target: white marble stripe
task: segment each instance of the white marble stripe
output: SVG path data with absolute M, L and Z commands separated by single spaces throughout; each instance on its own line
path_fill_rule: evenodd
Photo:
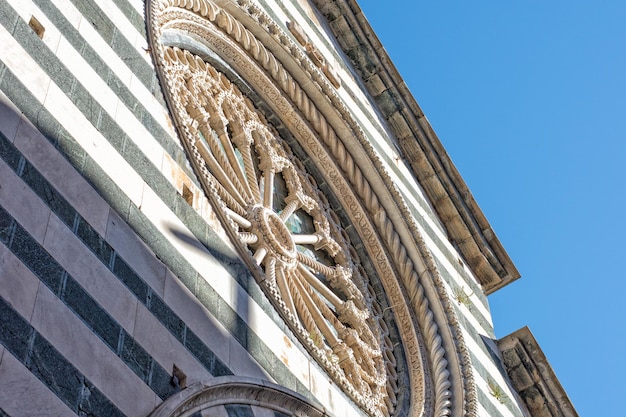
M 20 262 L 3 243 L 0 243 L 0 296 L 19 314 L 25 319 L 30 322 L 32 315 L 39 286 L 39 280 L 22 279 L 23 276 L 31 274 L 30 270 Z M 2 321 L 7 320 L 3 316 Z M 2 344 L 0 342 L 0 349 Z
M 148 47 L 147 42 L 128 19 L 124 13 L 120 11 L 114 2 L 110 0 L 92 0 L 107 16 L 109 19 L 116 27 L 135 48 L 142 58 L 152 67 L 152 61 L 149 54 L 145 53 L 145 51 Z
M 0 26 L 0 45 L 3 45 L 0 49 L 0 58 L 6 65 L 19 70 L 15 73 L 20 75 L 24 83 L 29 86 L 29 91 L 39 102 L 43 102 L 47 94 L 51 80 L 43 71 L 31 72 L 20 70 L 21 65 L 25 58 L 23 49 L 16 47 L 16 43 L 4 27 Z
M 3 46 L 0 50 L 0 58 L 13 73 L 19 75 L 21 81 L 45 107 L 67 130 L 85 150 L 111 177 L 116 184 L 123 184 L 127 195 L 138 206 L 143 190 L 144 181 L 134 170 L 115 150 L 108 142 L 73 104 L 60 89 L 20 46 L 4 27 L 0 27 L 0 42 Z M 42 100 L 42 85 L 49 87 L 45 96 L 45 100 Z
M 506 406 L 507 400 L 509 404 L 515 404 L 514 398 L 507 384 L 500 373 L 497 372 L 489 376 L 495 382 L 505 391 L 506 399 L 503 399 L 504 403 L 502 403 L 491 394 L 487 382 L 482 375 L 475 374 L 474 376 L 477 387 L 489 400 L 489 404 L 495 408 L 499 413 L 499 417 L 521 417 L 522 414 L 515 414 L 509 410 L 510 409 Z M 491 415 L 488 413 L 478 415 Z M 515 409 L 516 405 L 514 405 Z
M 488 372 L 493 373 L 499 374 L 499 368 L 495 365 L 491 356 L 488 352 L 484 352 L 486 348 L 482 348 L 469 333 L 471 332 L 479 337 L 489 338 L 489 336 L 478 334 L 475 329 L 470 329 L 462 328 L 463 335 L 465 340 L 465 343 L 467 347 L 478 361 L 479 361 Z
M 13 142 L 21 119 L 21 112 L 8 98 L 1 90 L 0 92 L 0 130 L 11 143 Z
M 77 417 L 74 413 L 53 393 L 42 383 L 21 363 L 8 351 L 0 344 L 0 403 L 4 411 L 12 417 L 52 416 L 63 417 Z
M 498 415 L 493 415 L 492 412 L 489 412 L 482 403 L 478 403 L 476 409 L 477 407 L 477 413 L 476 415 L 480 417 L 501 417 Z
M 31 13 L 37 17 L 46 29 L 43 40 L 67 67 L 72 74 L 87 90 L 111 117 L 118 121 L 128 135 L 132 138 L 139 135 L 150 135 L 141 122 L 137 120 L 131 112 L 111 90 L 90 65 L 70 44 L 59 31 L 35 5 L 28 1 L 19 3 L 19 14 L 27 22 Z M 70 19 L 76 29 L 80 28 L 81 34 L 107 64 L 134 96 L 138 103 L 145 107 L 164 130 L 173 138 L 174 142 L 178 144 L 175 133 L 167 118 L 167 112 L 150 92 L 132 73 L 126 65 L 98 35 L 90 24 L 81 24 L 82 18 L 75 17 Z M 64 10 L 70 9 L 74 6 L 68 0 L 56 0 L 56 6 Z M 161 147 L 155 140 L 153 145 L 146 149 L 153 149 L 152 154 L 157 154 Z M 78 9 L 69 10 L 70 16 L 80 15 Z M 148 155 L 153 162 L 161 160 L 158 155 Z

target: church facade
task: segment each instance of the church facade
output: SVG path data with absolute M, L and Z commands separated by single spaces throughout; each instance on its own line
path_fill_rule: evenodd
M 344 0 L 0 0 L 0 416 L 305 416 L 577 416 L 532 335 L 525 329 L 496 341 L 486 296 L 520 276 L 355 1 Z

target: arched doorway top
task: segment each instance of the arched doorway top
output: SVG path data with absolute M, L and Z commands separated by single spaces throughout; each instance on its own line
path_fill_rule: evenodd
M 148 417 L 185 417 L 210 413 L 213 408 L 216 415 L 224 414 L 220 407 L 228 407 L 239 406 L 244 408 L 248 407 L 252 416 L 263 414 L 265 409 L 275 413 L 277 412 L 287 417 L 295 416 L 324 417 L 328 415 L 323 407 L 310 401 L 301 395 L 282 386 L 266 381 L 249 377 L 233 376 L 225 376 L 215 378 L 205 383 L 196 383 L 172 396 L 162 403 Z

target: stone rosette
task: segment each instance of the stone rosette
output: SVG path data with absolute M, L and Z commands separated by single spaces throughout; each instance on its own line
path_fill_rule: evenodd
M 344 391 L 369 414 L 377 416 L 395 415 L 398 392 L 395 353 L 381 308 L 344 227 L 315 183 L 326 182 L 359 237 L 381 283 L 401 337 L 409 379 L 409 415 L 476 415 L 476 396 L 469 357 L 456 316 L 432 257 L 413 220 L 400 224 L 388 217 L 384 206 L 344 143 L 347 138 L 338 136 L 335 126 L 326 118 L 328 99 L 335 108 L 335 115 L 370 159 L 399 213 L 410 213 L 373 149 L 326 77 L 302 49 L 255 4 L 245 1 L 229 4 L 228 11 L 207 0 L 164 0 L 149 2 L 149 25 L 152 51 L 172 114 L 193 168 L 226 231 L 249 268 L 274 305 L 310 353 Z M 290 132 L 323 177 L 314 179 L 273 127 L 228 77 L 197 54 L 161 42 L 164 33 L 182 33 L 206 47 L 259 95 Z M 286 59 L 295 62 L 315 83 L 319 92 L 304 91 L 295 77 L 282 64 Z M 294 217 L 308 224 L 306 231 L 293 225 Z M 285 191 L 276 186 L 276 176 L 281 177 Z M 324 114 L 316 105 L 324 102 Z M 261 31 L 265 40 L 261 42 L 257 36 Z M 273 44 L 266 46 L 268 33 Z M 406 231 L 414 238 L 407 242 Z M 454 404 L 453 391 L 459 395 Z

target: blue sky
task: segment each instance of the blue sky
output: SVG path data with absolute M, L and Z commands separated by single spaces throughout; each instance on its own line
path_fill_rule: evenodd
M 623 398 L 626 387 L 626 276 L 626 0 L 549 1 L 469 1 L 360 0 L 361 7 L 523 277 L 489 297 L 497 337 L 504 336 L 528 324 L 581 417 L 601 415 L 624 416 Z

